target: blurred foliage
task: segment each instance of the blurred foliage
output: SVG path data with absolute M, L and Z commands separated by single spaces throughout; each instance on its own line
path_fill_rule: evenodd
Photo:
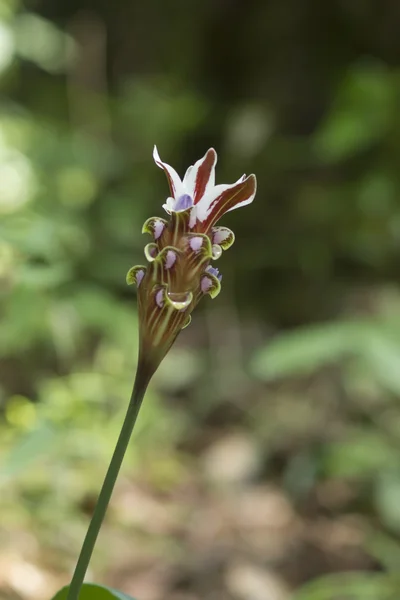
M 336 598 L 346 598 L 346 600 L 350 600 L 362 598 L 368 598 L 368 600 L 390 600 L 395 598 L 398 590 L 398 582 L 379 576 L 366 576 L 362 574 L 338 577 L 327 577 L 304 587 L 303 591 L 295 596 L 296 600 L 332 600 Z
M 220 262 L 225 281 L 219 301 L 204 303 L 159 372 L 149 392 L 92 568 L 104 581 L 136 597 L 157 600 L 237 599 L 285 600 L 292 594 L 296 600 L 392 600 L 398 597 L 400 558 L 400 315 L 399 269 L 400 227 L 400 148 L 398 7 L 396 3 L 287 1 L 219 2 L 169 3 L 88 2 L 0 0 L 0 543 L 0 597 L 37 600 L 66 583 L 121 423 L 134 374 L 137 349 L 136 301 L 125 285 L 126 270 L 143 260 L 142 222 L 161 210 L 167 191 L 165 180 L 150 158 L 154 142 L 164 158 L 181 172 L 213 144 L 219 152 L 218 181 L 234 181 L 244 172 L 256 172 L 260 189 L 253 205 L 224 219 L 236 232 L 237 243 Z

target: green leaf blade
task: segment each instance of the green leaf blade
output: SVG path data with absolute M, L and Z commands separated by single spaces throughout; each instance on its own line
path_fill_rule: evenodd
M 133 598 L 117 590 L 104 586 L 99 585 L 97 584 L 85 583 L 82 587 L 79 597 L 79 600 L 136 600 Z M 66 600 L 69 588 L 69 586 L 66 586 L 59 590 L 51 600 Z

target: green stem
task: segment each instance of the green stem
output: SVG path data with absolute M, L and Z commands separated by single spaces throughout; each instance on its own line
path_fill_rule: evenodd
M 67 600 L 78 600 L 80 592 L 99 532 L 103 522 L 107 509 L 132 433 L 150 378 L 150 376 L 143 375 L 144 371 L 139 368 L 136 377 L 128 408 L 116 446 L 108 469 L 98 498 L 90 524 L 85 537 L 77 563 L 68 591 Z

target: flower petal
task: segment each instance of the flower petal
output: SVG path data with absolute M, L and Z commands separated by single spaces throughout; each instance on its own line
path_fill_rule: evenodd
M 221 246 L 217 244 L 213 244 L 212 247 L 212 256 L 213 260 L 216 260 L 220 258 L 222 254 L 222 250 Z
M 153 155 L 154 160 L 157 165 L 165 172 L 169 183 L 171 194 L 175 200 L 185 193 L 183 184 L 178 174 L 175 169 L 166 163 L 162 162 L 160 157 L 156 146 L 154 146 Z
M 132 267 L 128 272 L 126 278 L 127 284 L 129 285 L 136 284 L 138 288 L 142 280 L 145 275 L 147 268 L 146 266 L 139 265 Z
M 155 240 L 158 240 L 161 236 L 167 224 L 167 221 L 158 217 L 151 217 L 146 220 L 142 228 L 142 233 L 148 233 L 153 236 Z
M 219 277 L 210 272 L 206 272 L 203 276 L 201 280 L 200 289 L 203 294 L 209 294 L 213 300 L 220 292 L 221 290 L 221 285 Z
M 225 227 L 212 227 L 212 244 L 218 244 L 223 250 L 227 250 L 234 242 L 235 238 L 234 232 L 229 229 Z
M 195 204 L 199 202 L 203 196 L 213 188 L 215 184 L 215 167 L 217 160 L 217 155 L 215 150 L 212 148 L 207 151 L 204 157 L 196 162 L 195 165 L 188 168 L 184 177 L 183 184 L 186 190 L 186 192 L 192 196 Z
M 192 251 L 197 252 L 200 250 L 203 244 L 204 240 L 202 236 L 198 236 L 194 235 L 195 236 L 192 236 L 188 239 L 189 243 L 189 245 Z
M 160 288 L 159 288 L 155 295 L 155 301 L 159 308 L 162 308 L 164 304 L 165 291 L 163 287 L 162 287 Z
M 149 262 L 153 262 L 157 256 L 158 254 L 158 247 L 156 243 L 152 242 L 148 244 L 147 244 L 144 249 L 144 253 L 146 258 Z
M 175 205 L 175 201 L 174 198 L 170 197 L 169 196 L 166 200 L 166 201 L 162 206 L 167 213 L 168 214 L 170 215 L 173 210 Z
M 170 306 L 179 311 L 181 311 L 187 308 L 193 300 L 193 296 L 192 292 L 188 291 L 188 292 L 179 293 L 167 292 L 166 296 L 165 298 Z
M 185 322 L 182 327 L 182 329 L 183 329 L 189 326 L 191 322 L 192 318 L 189 314 Z
M 234 209 L 251 203 L 255 197 L 256 191 L 256 178 L 253 174 L 245 179 L 231 185 L 217 185 L 210 193 L 203 197 L 201 201 L 196 207 L 196 214 L 197 220 L 201 222 L 201 230 L 207 230 L 214 224 L 227 212 Z
M 191 196 L 187 194 L 184 194 L 175 201 L 173 209 L 175 212 L 187 210 L 187 209 L 192 207 L 193 205 L 193 200 Z

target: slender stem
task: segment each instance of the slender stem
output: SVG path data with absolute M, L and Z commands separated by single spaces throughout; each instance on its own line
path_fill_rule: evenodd
M 150 376 L 140 375 L 144 372 L 138 369 L 128 408 L 116 446 L 108 469 L 98 498 L 90 524 L 85 537 L 77 563 L 68 591 L 67 600 L 78 600 L 80 592 L 93 551 L 97 538 L 105 516 L 107 509 L 131 436 L 146 390 Z

